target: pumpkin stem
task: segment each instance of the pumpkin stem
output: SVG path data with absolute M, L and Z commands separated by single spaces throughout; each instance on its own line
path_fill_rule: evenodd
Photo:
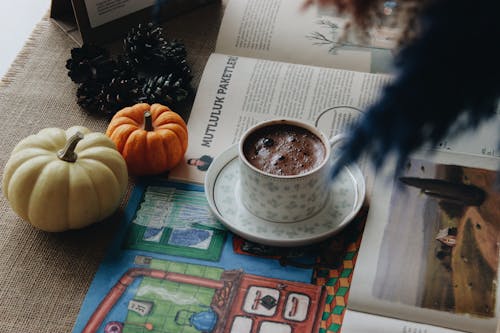
M 153 131 L 154 129 L 152 122 L 152 116 L 150 111 L 146 111 L 144 114 L 144 129 L 147 131 Z
M 75 162 L 77 159 L 77 155 L 74 151 L 78 142 L 84 138 L 84 135 L 80 132 L 78 131 L 72 136 L 67 140 L 65 147 L 57 152 L 57 154 L 58 158 L 64 161 L 69 162 Z

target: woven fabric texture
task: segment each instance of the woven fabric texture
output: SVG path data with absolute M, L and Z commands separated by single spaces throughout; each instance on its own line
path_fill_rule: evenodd
M 36 230 L 17 216 L 11 209 L 5 197 L 0 195 L 0 333 L 19 332 L 70 332 L 72 328 L 87 290 L 117 228 L 119 213 L 108 220 L 82 230 L 53 234 Z M 47 127 L 67 128 L 74 125 L 83 125 L 95 131 L 104 132 L 108 124 L 107 120 L 88 115 L 76 105 L 76 85 L 68 78 L 65 64 L 70 55 L 70 49 L 78 46 L 47 17 L 40 22 L 0 84 L 0 121 L 2 128 L 0 135 L 0 165 L 2 174 L 13 147 L 22 139 Z M 209 54 L 214 51 L 216 38 L 225 3 L 221 1 L 195 10 L 164 23 L 169 37 L 182 40 L 186 45 L 194 76 L 193 83 L 196 88 Z M 120 47 L 116 45 L 109 45 L 109 49 Z

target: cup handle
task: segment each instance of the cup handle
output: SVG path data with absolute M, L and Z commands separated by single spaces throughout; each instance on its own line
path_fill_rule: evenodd
M 348 134 L 342 133 L 340 134 L 334 135 L 333 137 L 329 139 L 331 150 L 330 160 L 332 163 L 331 178 L 335 178 L 340 171 L 342 167 L 338 165 L 338 164 L 340 157 L 337 153 L 336 155 L 334 151 L 335 146 L 339 145 L 340 143 L 348 138 Z
M 347 135 L 343 133 L 335 135 L 333 137 L 329 139 L 330 146 L 332 149 L 342 141 L 346 139 L 347 137 Z

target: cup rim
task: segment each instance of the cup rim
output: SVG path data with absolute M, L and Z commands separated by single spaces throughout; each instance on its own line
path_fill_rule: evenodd
M 259 122 L 247 129 L 242 135 L 238 143 L 238 153 L 240 161 L 252 170 L 264 176 L 271 177 L 277 179 L 297 179 L 304 178 L 315 173 L 326 165 L 330 159 L 331 151 L 331 147 L 329 141 L 324 133 L 313 125 L 302 120 L 290 118 L 277 118 L 273 119 L 270 119 Z M 248 136 L 253 132 L 261 128 L 277 124 L 285 124 L 294 125 L 308 130 L 317 136 L 322 142 L 325 148 L 325 157 L 321 163 L 313 169 L 306 172 L 294 175 L 277 175 L 266 172 L 253 166 L 247 159 L 243 151 L 243 144 Z

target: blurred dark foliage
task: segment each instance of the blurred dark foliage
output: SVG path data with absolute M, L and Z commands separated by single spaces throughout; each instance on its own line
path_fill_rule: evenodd
M 397 171 L 401 171 L 409 155 L 426 144 L 436 145 L 446 137 L 450 138 L 467 130 L 476 128 L 480 123 L 492 118 L 495 114 L 500 93 L 500 20 L 497 16 L 500 12 L 500 0 L 435 0 L 423 2 L 415 20 L 419 30 L 410 40 L 403 42 L 395 57 L 395 78 L 383 90 L 379 99 L 368 108 L 360 121 L 349 134 L 333 174 L 334 177 L 344 164 L 355 162 L 362 154 L 367 154 L 376 168 L 380 168 L 390 155 L 394 154 L 398 162 Z

